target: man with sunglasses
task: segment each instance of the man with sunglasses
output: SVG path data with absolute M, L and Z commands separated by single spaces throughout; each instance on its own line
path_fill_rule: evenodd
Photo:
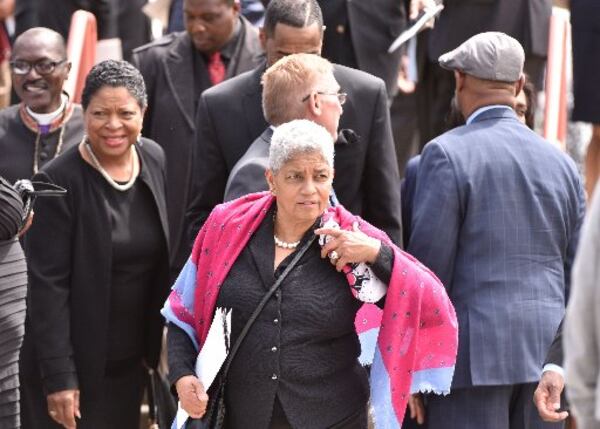
M 188 212 L 188 222 L 192 225 L 189 238 L 193 238 L 214 206 L 222 202 L 228 177 L 234 166 L 254 141 L 268 126 L 261 107 L 261 78 L 266 68 L 284 56 L 297 53 L 320 54 L 323 40 L 323 16 L 316 0 L 272 0 L 267 7 L 264 26 L 260 35 L 267 59 L 266 63 L 252 70 L 205 91 L 200 100 L 196 121 L 198 132 L 194 147 L 192 203 Z M 348 94 L 339 126 L 353 131 L 343 143 L 336 145 L 334 189 L 339 200 L 346 208 L 383 230 L 397 243 L 401 243 L 401 222 L 398 166 L 392 137 L 385 84 L 382 80 L 364 72 L 333 64 L 333 74 L 342 91 Z M 326 93 L 332 92 L 330 87 L 318 94 L 320 88 L 303 87 L 309 91 L 279 108 L 286 110 L 303 103 L 340 102 Z M 283 98 L 287 94 L 278 94 Z
M 70 102 L 69 97 L 62 90 L 72 64 L 67 60 L 65 43 L 61 35 L 50 29 L 38 27 L 26 31 L 17 38 L 14 44 L 10 62 L 11 75 L 14 89 L 21 100 L 20 104 L 8 107 L 0 112 L 0 174 L 11 182 L 21 179 L 29 178 L 48 162 L 69 148 L 79 143 L 83 136 L 83 116 L 81 107 Z

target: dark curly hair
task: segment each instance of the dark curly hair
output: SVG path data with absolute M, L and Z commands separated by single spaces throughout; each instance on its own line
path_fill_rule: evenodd
M 99 63 L 92 68 L 86 78 L 85 85 L 82 94 L 82 106 L 85 111 L 88 107 L 92 97 L 102 88 L 107 86 L 112 87 L 123 87 L 127 89 L 131 96 L 135 98 L 141 109 L 145 108 L 147 104 L 147 95 L 144 80 L 138 69 L 126 61 L 107 60 Z

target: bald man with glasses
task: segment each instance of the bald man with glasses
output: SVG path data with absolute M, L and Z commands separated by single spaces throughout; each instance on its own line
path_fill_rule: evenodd
M 53 30 L 39 27 L 28 30 L 16 38 L 10 60 L 11 77 L 15 91 L 21 100 L 21 104 L 10 106 L 0 112 L 0 174 L 12 183 L 19 179 L 28 179 L 46 164 L 69 148 L 79 143 L 83 136 L 83 114 L 80 106 L 71 102 L 67 94 L 62 89 L 71 67 L 66 55 L 66 49 L 63 37 Z

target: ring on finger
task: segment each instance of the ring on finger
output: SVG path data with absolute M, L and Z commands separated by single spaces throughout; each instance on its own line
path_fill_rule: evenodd
M 329 257 L 332 260 L 338 260 L 340 257 L 340 255 L 334 250 L 330 252 Z

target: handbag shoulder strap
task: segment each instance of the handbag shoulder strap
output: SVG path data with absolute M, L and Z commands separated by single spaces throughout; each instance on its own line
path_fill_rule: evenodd
M 264 296 L 246 323 L 236 341 L 230 350 L 222 372 L 221 379 L 225 381 L 231 363 L 237 352 L 243 340 L 268 301 L 280 286 L 285 278 L 316 239 L 316 235 L 313 235 L 298 251 L 290 263 Z

